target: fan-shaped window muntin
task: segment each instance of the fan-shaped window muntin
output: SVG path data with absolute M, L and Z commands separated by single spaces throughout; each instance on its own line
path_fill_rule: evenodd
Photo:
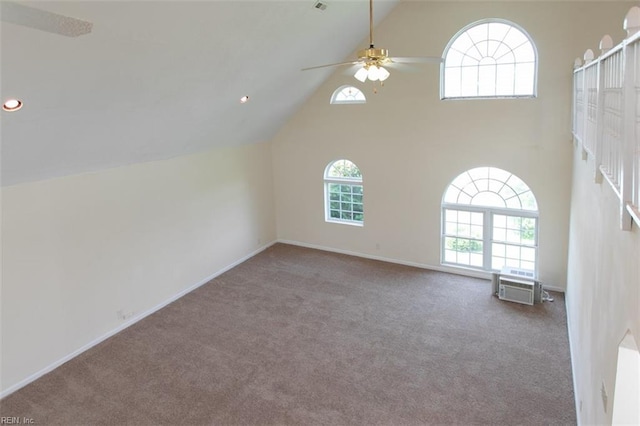
M 531 190 L 519 177 L 498 168 L 482 167 L 467 171 L 458 176 L 450 185 L 445 193 L 444 199 L 445 203 L 474 205 L 501 208 L 537 211 L 537 202 Z
M 534 44 L 526 32 L 515 24 L 505 20 L 491 19 L 476 22 L 466 27 L 454 36 L 445 50 L 444 57 L 442 81 L 442 98 L 499 97 L 535 97 L 536 87 L 537 54 Z
M 366 98 L 362 91 L 361 91 L 355 87 L 348 85 L 344 85 L 335 90 L 332 95 L 330 102 L 332 104 L 359 104 L 366 103 Z
M 518 177 L 501 169 L 489 167 L 481 167 L 466 171 L 454 179 L 445 192 L 442 204 L 442 263 L 491 271 L 500 270 L 506 266 L 537 272 L 537 246 L 538 212 L 536 199 L 529 187 Z
M 352 161 L 345 159 L 341 159 L 332 162 L 326 167 L 324 176 L 325 190 L 325 221 L 330 222 L 343 223 L 355 225 L 362 225 L 364 220 L 364 214 L 362 174 L 359 168 Z

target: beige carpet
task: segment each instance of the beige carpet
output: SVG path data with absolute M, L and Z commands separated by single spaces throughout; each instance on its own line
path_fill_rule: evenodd
M 501 301 L 491 295 L 491 282 L 286 245 L 277 244 L 1 401 L 1 416 L 32 417 L 37 424 L 85 425 L 205 425 L 313 424 L 336 425 L 406 425 L 429 424 L 558 425 L 576 423 L 563 296 L 555 293 L 555 302 L 529 306 Z

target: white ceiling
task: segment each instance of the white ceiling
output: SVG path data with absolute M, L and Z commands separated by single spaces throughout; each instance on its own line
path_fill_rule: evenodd
M 193 1 L 145 1 L 25 2 L 26 5 L 92 22 L 92 34 L 71 38 L 8 23 L 1 22 L 1 94 L 3 100 L 12 97 L 22 99 L 25 105 L 19 112 L 1 112 L 1 177 L 3 186 L 203 151 L 216 147 L 268 141 L 296 110 L 334 70 L 326 69 L 301 72 L 301 68 L 352 59 L 354 51 L 368 46 L 368 0 L 327 0 L 328 8 L 321 12 L 313 8 L 315 0 Z M 374 0 L 376 22 L 382 20 L 400 0 Z M 238 98 L 249 94 L 250 102 L 241 105 Z

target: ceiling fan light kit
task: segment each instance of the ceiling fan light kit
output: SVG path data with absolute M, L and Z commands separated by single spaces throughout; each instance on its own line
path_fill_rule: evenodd
M 375 65 L 370 65 L 368 64 L 359 69 L 354 75 L 356 79 L 364 83 L 367 79 L 367 78 L 371 81 L 378 81 L 382 82 L 386 80 L 390 75 L 390 74 L 384 67 Z
M 388 66 L 393 64 L 410 63 L 442 63 L 442 57 L 411 57 L 395 58 L 389 57 L 389 50 L 382 48 L 375 48 L 373 41 L 373 0 L 369 0 L 369 48 L 361 50 L 357 53 L 358 59 L 353 61 L 317 66 L 303 69 L 303 71 L 314 69 L 337 66 L 348 65 L 361 65 L 353 76 L 359 81 L 363 83 L 367 80 L 384 82 L 390 76 L 390 72 L 383 66 Z
M 390 72 L 381 65 L 391 63 L 391 61 L 388 57 L 388 49 L 378 49 L 371 45 L 370 49 L 365 49 L 358 52 L 359 61 L 363 63 L 363 67 L 358 69 L 354 76 L 358 80 L 364 83 L 368 79 L 372 81 L 380 81 L 382 82 L 390 76 Z

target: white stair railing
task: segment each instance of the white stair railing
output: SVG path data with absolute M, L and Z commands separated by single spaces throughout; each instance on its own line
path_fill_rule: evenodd
M 620 201 L 620 228 L 629 231 L 633 219 L 640 227 L 640 7 L 631 7 L 625 18 L 624 26 L 628 36 L 615 47 L 610 36 L 605 35 L 600 42 L 600 55 L 595 59 L 592 50 L 588 49 L 584 55 L 584 66 L 579 58 L 574 63 L 573 124 L 572 127 L 574 139 L 582 148 L 582 158 L 586 160 L 591 157 L 595 163 L 594 180 L 599 183 L 604 178 L 611 186 Z

